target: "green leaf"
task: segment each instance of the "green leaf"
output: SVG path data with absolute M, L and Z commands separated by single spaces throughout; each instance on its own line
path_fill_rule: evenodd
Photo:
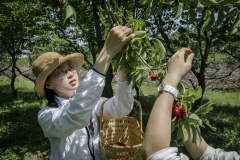
M 201 13 L 204 9 L 204 5 L 202 3 L 198 2 L 197 7 L 197 11 Z
M 140 66 L 136 67 L 136 70 L 147 70 L 149 68 L 146 66 Z
M 64 13 L 66 13 L 64 21 L 64 24 L 66 20 L 75 13 L 75 12 L 74 8 L 70 5 L 67 5 L 65 10 L 66 12 Z
M 215 132 L 216 131 L 216 127 L 213 127 L 209 122 L 209 120 L 205 119 L 203 119 L 203 122 L 211 129 Z
M 158 51 L 161 56 L 162 60 L 165 56 L 166 50 L 164 46 L 160 40 L 158 39 L 156 39 L 156 46 L 155 50 Z
M 192 103 L 190 102 L 186 102 L 183 104 L 184 110 L 186 113 L 187 113 L 191 111 L 192 107 Z
M 190 128 L 188 123 L 184 123 L 184 121 L 182 126 L 184 127 L 182 127 L 183 135 L 183 142 L 186 142 L 190 137 L 190 133 L 191 135 L 190 130 Z
M 194 125 L 191 125 L 192 135 L 192 142 L 196 144 L 198 147 L 200 145 L 201 139 L 201 133 L 199 127 Z
M 136 31 L 134 32 L 137 36 L 140 35 L 146 34 L 146 31 Z
M 183 136 L 182 128 L 182 124 L 181 121 L 178 121 L 178 126 L 177 139 L 181 139 Z
M 136 31 L 134 32 L 136 36 L 134 37 L 142 38 L 146 37 L 146 31 Z
M 146 17 L 149 18 L 151 14 L 154 7 L 152 7 L 153 1 L 154 0 L 148 0 L 147 3 L 148 1 L 148 5 Z
M 67 5 L 66 8 L 66 19 L 67 19 L 71 16 L 73 15 L 74 11 L 73 7 L 71 5 Z
M 231 28 L 230 33 L 231 35 L 235 33 L 235 29 L 240 25 L 240 15 L 238 12 L 238 15 L 232 27 Z
M 231 4 L 235 4 L 233 3 L 237 1 L 235 0 L 223 0 L 217 3 L 220 5 L 224 5 Z
M 183 3 L 179 2 L 177 7 L 175 8 L 177 8 L 173 17 L 175 17 L 172 19 L 176 19 L 180 17 L 182 13 L 183 9 Z
M 199 116 L 193 113 L 191 114 L 190 114 L 189 118 L 191 118 L 195 120 L 197 120 L 199 125 L 202 126 L 202 121 L 199 117 Z
M 105 26 L 104 33 L 102 39 L 105 40 L 106 40 L 106 37 L 107 39 L 109 29 L 106 27 Z
M 139 47 L 141 43 L 141 38 L 137 37 L 131 40 L 131 45 L 132 43 L 135 47 Z
M 188 117 L 184 117 L 185 120 L 190 124 L 195 124 L 193 123 L 198 124 L 199 120 L 197 119 L 190 118 Z
M 196 13 L 194 9 L 190 8 L 189 13 L 189 19 L 188 24 L 191 24 L 195 21 L 196 17 Z
M 221 25 L 225 17 L 224 11 L 220 9 L 218 11 L 218 17 L 216 21 L 216 25 L 217 27 Z
M 139 74 L 138 72 L 138 77 L 137 75 L 136 81 L 140 80 L 142 78 L 142 74 Z
M 232 35 L 236 33 L 237 31 L 238 33 L 238 28 L 234 28 L 230 33 Z
M 214 0 L 200 0 L 203 2 L 207 5 L 209 6 L 217 4 L 218 3 Z
M 179 95 L 184 96 L 186 92 L 185 87 L 183 83 L 179 83 L 179 85 L 177 87 L 179 94 Z
M 133 26 L 133 32 L 137 31 L 139 27 L 139 22 L 137 21 L 132 22 L 134 23 Z
M 231 8 L 227 14 L 226 13 L 225 18 L 227 18 L 232 17 L 233 13 L 234 15 L 237 10 L 237 7 L 232 7 L 234 8 Z
M 201 98 L 202 96 L 202 90 L 201 86 L 198 86 L 195 92 L 195 100 L 197 100 Z
M 210 106 L 213 104 L 210 100 L 209 102 L 208 102 L 204 104 L 195 111 L 195 114 L 199 115 L 203 115 L 209 112 L 214 108 Z
M 183 100 L 193 103 L 195 102 L 195 93 L 193 92 L 189 92 L 185 99 Z
M 153 35 L 152 31 L 150 27 L 148 27 L 148 35 L 151 36 Z
M 174 117 L 171 122 L 171 131 L 172 133 L 175 129 L 178 123 L 178 121 L 176 121 L 176 117 Z
M 181 0 L 184 2 L 182 3 L 186 3 L 188 4 L 194 1 L 192 0 Z
M 104 14 L 105 16 L 105 11 L 103 10 L 104 9 L 98 6 L 97 8 L 99 12 L 97 13 L 100 18 L 100 19 L 104 20 L 105 19 Z
M 143 3 L 143 5 L 147 3 L 147 0 L 142 0 L 141 3 L 142 5 Z
M 157 6 L 157 8 L 154 13 L 155 14 L 157 14 L 162 10 L 163 4 L 162 2 L 159 2 Z
M 208 17 L 206 21 L 204 23 L 202 27 L 202 29 L 207 31 L 208 30 L 214 25 L 215 21 L 215 17 L 213 12 L 209 11 Z

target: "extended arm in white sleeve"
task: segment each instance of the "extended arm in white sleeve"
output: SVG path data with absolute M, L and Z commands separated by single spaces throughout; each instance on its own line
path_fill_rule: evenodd
M 117 84 L 117 88 L 115 96 L 107 100 L 103 107 L 103 118 L 119 118 L 123 117 L 127 115 L 131 112 L 133 105 L 134 101 L 134 97 L 131 83 L 130 82 L 129 86 L 127 81 L 123 82 L 118 82 Z

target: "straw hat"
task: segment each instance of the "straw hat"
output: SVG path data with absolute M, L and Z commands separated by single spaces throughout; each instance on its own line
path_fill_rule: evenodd
M 37 79 L 36 80 L 35 88 L 34 89 L 41 97 L 45 97 L 44 87 L 45 83 L 46 80 L 50 73 L 51 73 L 59 66 L 63 63 L 67 61 L 68 61 L 73 64 L 77 64 L 78 69 L 77 67 L 78 72 L 79 72 L 84 60 L 84 56 L 80 53 L 75 53 L 65 56 L 61 56 L 59 53 L 55 52 L 49 52 L 45 53 L 40 56 L 33 62 L 32 71 L 34 75 Z

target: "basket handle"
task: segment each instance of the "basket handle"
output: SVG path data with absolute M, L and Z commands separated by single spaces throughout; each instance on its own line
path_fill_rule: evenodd
M 140 102 L 135 99 L 134 100 L 134 101 L 137 105 L 139 108 L 139 117 L 140 129 L 143 130 L 142 127 L 142 107 L 140 103 Z
M 140 102 L 135 99 L 134 100 L 134 101 L 137 105 L 139 108 L 139 118 L 140 128 L 142 131 L 142 108 Z M 107 99 L 103 101 L 101 105 L 100 114 L 100 129 L 102 129 L 101 126 L 102 128 L 101 124 L 102 123 L 101 120 L 102 122 L 103 107 L 104 103 L 109 99 Z

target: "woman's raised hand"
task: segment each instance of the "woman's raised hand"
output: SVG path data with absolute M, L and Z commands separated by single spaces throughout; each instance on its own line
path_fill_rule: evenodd
M 136 36 L 134 35 L 136 34 L 132 33 L 132 29 L 127 27 L 128 26 L 116 26 L 111 29 L 106 40 L 103 48 L 102 51 L 104 51 L 108 54 L 109 58 L 113 58 L 116 54 L 120 52 L 127 42 L 128 42 Z
M 103 74 L 106 74 L 110 64 L 113 57 L 120 52 L 127 42 L 128 42 L 136 36 L 134 35 L 136 34 L 132 33 L 132 29 L 125 26 L 115 26 L 117 27 L 113 27 L 110 31 L 103 47 L 93 67 L 94 69 Z

